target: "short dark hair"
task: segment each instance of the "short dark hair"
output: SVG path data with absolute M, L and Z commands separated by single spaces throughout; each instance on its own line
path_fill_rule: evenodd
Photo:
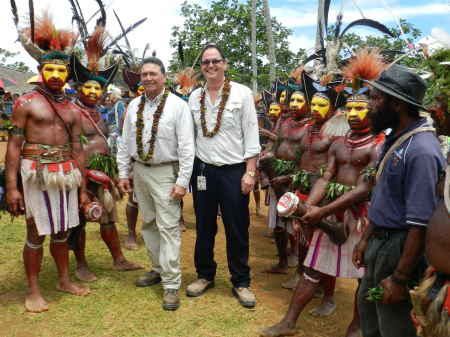
M 142 60 L 141 67 L 146 64 L 155 64 L 159 66 L 162 74 L 165 75 L 165 68 L 163 63 L 159 58 L 155 57 L 148 57 Z
M 222 59 L 225 60 L 226 60 L 223 50 L 218 46 L 214 44 L 207 44 L 202 50 L 200 56 L 200 61 L 201 61 L 206 50 L 211 49 L 216 49 L 219 53 Z

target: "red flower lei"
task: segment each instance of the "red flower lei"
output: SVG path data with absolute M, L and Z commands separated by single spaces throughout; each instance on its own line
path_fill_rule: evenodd
M 220 129 L 222 120 L 222 116 L 227 102 L 229 97 L 231 88 L 229 79 L 225 79 L 223 87 L 221 101 L 219 105 L 219 110 L 217 116 L 216 124 L 212 132 L 207 130 L 206 121 L 205 114 L 206 113 L 205 100 L 206 93 L 204 89 L 201 94 L 200 103 L 200 115 L 202 131 L 204 137 L 212 137 L 216 135 Z

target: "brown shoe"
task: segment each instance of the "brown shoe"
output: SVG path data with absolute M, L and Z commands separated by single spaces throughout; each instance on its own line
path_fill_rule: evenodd
M 200 278 L 193 282 L 189 285 L 188 286 L 186 290 L 186 295 L 190 297 L 196 297 L 200 296 L 207 290 L 214 287 L 214 281 L 209 281 L 205 279 Z
M 180 305 L 180 301 L 177 289 L 165 289 L 164 292 L 163 297 L 163 301 L 162 306 L 164 310 L 170 311 L 174 311 L 178 309 Z
M 256 304 L 256 300 L 255 296 L 249 289 L 249 288 L 244 287 L 240 287 L 238 288 L 233 288 L 232 291 L 233 295 L 239 300 L 239 302 L 243 307 L 248 308 L 253 308 Z
M 149 272 L 148 272 L 143 275 L 139 277 L 135 284 L 138 287 L 145 287 L 153 285 L 161 282 L 161 279 L 160 274 L 153 270 Z

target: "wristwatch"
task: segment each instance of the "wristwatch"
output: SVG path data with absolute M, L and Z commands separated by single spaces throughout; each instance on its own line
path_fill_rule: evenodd
M 254 178 L 256 176 L 256 172 L 254 171 L 246 171 L 246 174 L 249 175 L 249 176 Z

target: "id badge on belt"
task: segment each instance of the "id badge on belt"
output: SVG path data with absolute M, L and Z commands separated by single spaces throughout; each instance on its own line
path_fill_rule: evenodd
M 200 191 L 205 191 L 207 190 L 207 186 L 206 177 L 204 173 L 206 165 L 203 162 L 200 166 L 200 175 L 197 176 L 197 190 Z

